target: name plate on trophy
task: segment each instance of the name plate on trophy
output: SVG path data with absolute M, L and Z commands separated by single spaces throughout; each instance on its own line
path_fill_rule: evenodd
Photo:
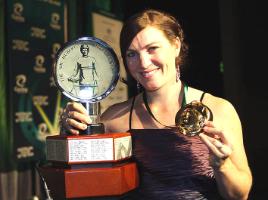
M 47 145 L 47 160 L 50 161 L 63 162 L 69 164 L 87 163 L 108 162 L 115 162 L 130 158 L 132 155 L 132 144 L 131 137 L 129 133 L 114 133 L 112 134 L 105 134 L 105 137 L 101 137 L 101 139 L 98 135 L 84 136 L 75 136 L 69 137 L 59 136 L 55 136 L 51 139 Z

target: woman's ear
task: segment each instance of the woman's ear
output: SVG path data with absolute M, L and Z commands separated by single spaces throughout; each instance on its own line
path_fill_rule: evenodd
M 174 42 L 176 50 L 176 52 L 177 58 L 179 55 L 181 47 L 181 43 L 179 37 L 176 37 Z

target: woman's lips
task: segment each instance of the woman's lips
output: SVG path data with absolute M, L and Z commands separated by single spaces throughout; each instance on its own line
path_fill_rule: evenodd
M 141 74 L 144 78 L 148 78 L 152 77 L 155 72 L 158 72 L 156 71 L 160 68 L 155 68 L 157 69 L 149 70 L 151 71 L 141 72 Z

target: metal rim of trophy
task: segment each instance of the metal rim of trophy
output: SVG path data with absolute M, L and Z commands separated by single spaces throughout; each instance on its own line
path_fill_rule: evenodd
M 76 40 L 68 42 L 65 43 L 57 52 L 56 57 L 53 68 L 53 74 L 55 81 L 56 85 L 64 95 L 71 99 L 75 101 L 78 101 L 84 103 L 95 103 L 100 101 L 108 96 L 115 88 L 120 76 L 119 71 L 120 67 L 119 66 L 119 61 L 116 54 L 112 48 L 105 42 L 102 40 L 95 37 L 81 37 Z M 115 68 L 116 73 L 112 74 L 114 76 L 113 79 L 112 83 L 108 89 L 103 93 L 100 95 L 87 99 L 82 99 L 78 97 L 71 95 L 67 92 L 62 87 L 59 83 L 57 76 L 58 61 L 64 51 L 65 50 L 69 47 L 73 45 L 82 44 L 80 43 L 92 44 L 94 43 L 99 45 L 105 48 L 111 55 L 113 59 L 115 64 L 114 68 Z

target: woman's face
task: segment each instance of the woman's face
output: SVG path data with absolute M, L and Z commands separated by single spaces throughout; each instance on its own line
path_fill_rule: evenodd
M 137 34 L 134 38 L 129 48 L 126 53 L 126 58 L 127 66 L 131 74 L 146 90 L 153 91 L 158 89 L 165 85 L 170 84 L 176 82 L 176 73 L 175 58 L 179 55 L 180 47 L 180 43 L 179 39 L 174 39 L 174 42 L 171 44 L 162 31 L 152 26 L 148 26 Z
M 81 54 L 82 52 L 83 57 L 87 56 L 89 52 L 89 48 L 88 47 L 84 47 L 84 45 L 81 49 Z

